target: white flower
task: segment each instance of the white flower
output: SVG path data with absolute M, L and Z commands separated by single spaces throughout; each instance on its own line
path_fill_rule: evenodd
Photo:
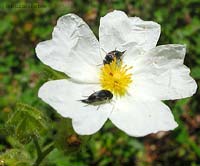
M 189 75 L 190 71 L 183 63 L 186 50 L 184 45 L 174 44 L 156 46 L 160 33 L 160 25 L 151 21 L 144 21 L 137 17 L 128 17 L 123 11 L 114 11 L 101 18 L 99 30 L 99 42 L 85 22 L 75 14 L 68 14 L 59 18 L 56 26 L 53 31 L 52 39 L 38 44 L 36 48 L 36 53 L 38 57 L 44 64 L 48 65 L 54 69 L 66 73 L 71 79 L 56 80 L 45 83 L 39 90 L 39 97 L 54 108 L 61 116 L 71 118 L 73 127 L 78 134 L 87 135 L 97 132 L 103 125 L 107 119 L 111 120 L 113 124 L 131 136 L 142 136 L 160 131 L 172 130 L 178 126 L 168 106 L 160 101 L 165 100 L 178 99 L 191 96 L 195 93 L 197 86 L 195 82 Z M 111 91 L 114 95 L 112 101 L 102 104 L 97 110 L 97 106 L 90 105 L 86 106 L 81 100 L 92 94 L 94 92 L 102 89 L 106 89 Z M 122 64 L 118 65 L 113 61 L 110 65 L 103 65 L 103 60 L 106 54 L 103 50 L 107 52 L 115 50 L 125 51 L 122 61 Z

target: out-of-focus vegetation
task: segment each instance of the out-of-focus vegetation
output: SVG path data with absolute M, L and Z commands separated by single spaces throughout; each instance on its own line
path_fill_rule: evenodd
M 76 135 L 69 136 L 70 128 L 66 126 L 70 123 L 61 119 L 54 110 L 40 100 L 37 96 L 37 91 L 42 84 L 49 79 L 55 79 L 64 77 L 61 73 L 57 73 L 46 67 L 36 58 L 34 49 L 37 43 L 43 40 L 50 39 L 52 31 L 58 17 L 70 12 L 75 13 L 84 19 L 90 26 L 97 36 L 98 35 L 99 17 L 114 9 L 124 10 L 129 16 L 138 16 L 145 20 L 153 20 L 161 24 L 162 28 L 161 37 L 158 44 L 178 43 L 187 45 L 187 52 L 185 64 L 191 68 L 191 74 L 200 86 L 200 0 L 142 0 L 138 1 L 130 0 L 86 0 L 36 1 L 5 1 L 1 0 L 0 3 L 0 153 L 0 165 L 17 166 L 28 166 L 35 161 L 36 156 L 36 149 L 34 145 L 34 138 L 37 137 L 41 146 L 45 147 L 50 141 L 55 141 L 56 147 L 45 159 L 41 165 L 45 166 L 88 166 L 86 165 L 100 166 L 200 166 L 200 95 L 199 90 L 193 97 L 172 102 L 168 102 L 179 125 L 176 130 L 169 132 L 162 132 L 150 135 L 143 138 L 133 138 L 128 136 L 119 130 L 108 121 L 101 130 L 90 138 L 80 138 Z M 21 104 L 20 110 L 16 109 L 16 103 L 23 102 L 39 109 L 39 111 L 27 105 Z M 76 152 L 76 146 L 80 147 L 80 151 Z M 74 150 L 70 147 L 71 143 L 75 146 Z M 49 125 L 50 126 L 46 126 L 46 120 Z M 42 116 L 45 120 L 41 121 Z

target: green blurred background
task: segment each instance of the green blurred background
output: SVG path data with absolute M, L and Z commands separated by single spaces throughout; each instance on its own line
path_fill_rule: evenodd
M 145 20 L 152 20 L 161 24 L 162 30 L 158 45 L 172 43 L 187 44 L 187 52 L 185 63 L 191 70 L 191 74 L 200 86 L 200 0 L 142 0 L 138 1 L 130 0 L 76 0 L 46 1 L 41 0 L 37 1 L 5 1 L 1 0 L 0 3 L 0 124 L 2 129 L 0 135 L 0 148 L 1 156 L 4 161 L 0 161 L 0 165 L 20 166 L 26 165 L 20 161 L 30 161 L 34 159 L 36 155 L 32 141 L 23 142 L 3 130 L 6 122 L 16 111 L 15 106 L 17 102 L 22 102 L 40 109 L 49 120 L 50 127 L 46 133 L 39 135 L 39 144 L 44 145 L 57 138 L 57 132 L 63 137 L 60 142 L 65 141 L 64 137 L 67 132 L 67 127 L 58 132 L 58 125 L 64 126 L 59 117 L 54 110 L 40 100 L 37 96 L 37 92 L 40 86 L 47 80 L 61 77 L 60 73 L 55 73 L 43 65 L 37 58 L 34 50 L 38 42 L 50 39 L 52 31 L 58 17 L 71 12 L 75 13 L 85 20 L 98 37 L 99 18 L 108 12 L 117 9 L 125 11 L 130 16 L 138 16 Z M 200 94 L 198 90 L 194 97 L 180 100 L 167 102 L 180 126 L 173 131 L 169 132 L 162 132 L 141 138 L 136 138 L 130 137 L 119 130 L 108 121 L 101 130 L 86 142 L 78 152 L 70 151 L 67 154 L 64 144 L 50 153 L 41 165 L 54 166 L 156 166 L 200 166 Z M 16 151 L 9 154 L 11 150 L 15 150 L 20 148 L 20 153 Z M 52 77 L 53 74 L 58 76 Z M 8 164 L 5 160 L 9 160 Z

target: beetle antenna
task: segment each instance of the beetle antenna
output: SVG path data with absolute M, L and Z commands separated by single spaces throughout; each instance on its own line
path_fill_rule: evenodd
M 99 64 L 96 66 L 102 66 L 104 64 L 102 63 L 103 64 Z
M 103 52 L 107 54 L 109 52 L 105 51 L 102 47 L 101 50 L 102 48 Z
M 108 53 L 102 48 L 100 48 L 100 55 L 103 62 L 104 57 L 102 57 L 101 50 L 106 54 Z
M 128 50 L 124 50 L 123 52 L 122 50 L 122 54 L 123 54 Z
M 101 105 L 98 105 L 97 110 L 99 110 L 100 106 Z

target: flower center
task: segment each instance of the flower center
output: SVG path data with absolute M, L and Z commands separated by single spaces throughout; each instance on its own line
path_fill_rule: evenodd
M 123 65 L 122 61 L 118 62 L 115 57 L 114 60 L 109 64 L 105 64 L 101 69 L 100 77 L 100 81 L 102 88 L 111 91 L 114 95 L 119 96 L 123 96 L 127 93 L 127 89 L 130 84 L 132 81 L 131 76 L 133 75 L 128 73 L 127 73 L 129 69 L 133 68 L 131 67 L 127 67 L 127 65 Z

